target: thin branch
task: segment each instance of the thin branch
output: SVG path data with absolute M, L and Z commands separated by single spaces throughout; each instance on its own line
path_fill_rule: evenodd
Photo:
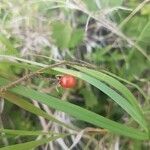
M 77 62 L 62 61 L 51 65 L 49 65 L 45 67 L 41 68 L 36 71 L 26 75 L 21 78 L 10 83 L 0 88 L 0 92 L 4 92 L 8 90 L 8 89 L 13 87 L 22 82 L 31 78 L 44 72 L 45 70 L 50 69 L 63 65 L 78 65 L 86 67 L 91 67 L 89 68 L 93 67 L 91 68 L 96 67 L 88 63 L 82 61 L 78 62 Z

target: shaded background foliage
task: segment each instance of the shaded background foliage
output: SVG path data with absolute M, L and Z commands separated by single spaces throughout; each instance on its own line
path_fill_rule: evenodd
M 65 0 L 57 1 L 44 1 L 8 0 L 1 0 L 0 5 L 0 55 L 7 55 L 16 56 L 36 62 L 46 64 L 50 64 L 59 60 L 65 60 L 72 61 L 81 60 L 97 66 L 102 69 L 104 69 L 138 85 L 145 93 L 148 98 L 149 95 L 149 69 L 150 63 L 143 53 L 146 53 L 147 57 L 149 57 L 149 53 L 150 45 L 149 41 L 150 37 L 150 3 L 138 0 L 86 0 L 69 1 Z M 68 91 L 61 88 L 59 88 L 59 93 L 56 89 L 55 73 L 54 72 L 49 81 L 49 75 L 45 74 L 42 78 L 36 77 L 32 78 L 22 84 L 47 93 L 51 92 L 53 96 L 58 97 L 61 99 L 67 99 L 72 103 L 76 104 L 115 121 L 132 125 L 130 126 L 136 127 L 133 121 L 117 104 L 112 102 L 105 94 L 87 83 L 79 80 L 76 88 Z M 38 130 L 43 129 L 42 120 L 39 124 L 39 118 L 12 104 L 6 101 L 4 109 L 1 118 L 5 128 L 28 130 Z M 7 61 L 3 60 L 0 63 L 0 75 L 13 80 L 31 72 L 26 68 L 21 68 L 11 65 Z M 149 149 L 149 142 L 139 142 L 132 140 L 130 143 L 128 138 L 120 137 L 119 144 L 121 149 Z M 118 136 L 110 135 L 103 136 L 97 136 L 94 138 L 102 143 L 100 149 L 111 149 L 118 141 Z M 132 85 L 128 87 L 136 97 L 143 109 L 147 120 L 150 121 L 149 115 L 150 111 L 149 98 L 146 102 L 143 97 Z M 90 124 L 78 121 L 64 114 L 50 109 L 52 114 L 57 117 L 69 122 L 80 128 L 84 128 L 90 125 Z M 15 139 L 8 136 L 6 140 L 0 140 L 0 146 L 15 144 L 33 140 L 33 138 L 28 138 L 16 137 Z M 55 143 L 54 148 L 63 149 L 62 144 Z M 83 149 L 82 145 L 78 144 L 75 149 Z M 128 37 L 128 41 L 122 37 L 120 33 Z M 135 8 L 139 8 L 138 11 L 133 14 Z M 37 104 L 43 109 L 46 109 L 41 104 Z M 70 138 L 63 142 L 70 143 Z M 136 45 L 139 46 L 142 53 L 138 50 Z M 92 145 L 88 148 L 93 149 Z M 41 150 L 44 146 L 40 148 Z

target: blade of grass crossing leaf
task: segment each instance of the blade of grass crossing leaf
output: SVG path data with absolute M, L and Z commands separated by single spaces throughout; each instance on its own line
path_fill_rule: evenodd
M 16 63 L 17 66 L 18 64 L 21 68 L 21 66 L 24 67 L 25 66 L 31 69 L 31 68 L 35 68 L 34 67 L 27 64 L 23 64 L 26 63 L 28 63 L 34 65 L 35 66 L 42 67 L 46 67 L 47 65 L 40 63 L 39 63 L 32 61 L 27 60 L 15 57 L 6 55 L 0 55 L 0 57 L 8 59 L 11 58 L 9 59 L 17 60 L 25 63 L 19 64 L 21 63 Z M 128 84 L 131 85 L 139 90 L 139 92 L 143 95 L 146 100 L 147 98 L 147 97 L 143 91 L 141 90 L 143 89 L 141 89 L 136 85 L 126 80 L 121 78 L 122 77 L 119 77 L 114 74 L 104 70 L 101 70 L 101 72 L 103 72 L 115 78 Z M 13 61 L 12 63 L 15 65 Z
M 148 127 L 147 123 L 144 116 L 143 112 L 141 108 L 137 102 L 136 98 L 134 96 L 124 85 L 114 78 L 104 73 L 90 69 L 88 69 L 84 67 L 76 66 L 75 68 L 94 77 L 102 81 L 103 81 L 107 84 L 111 86 L 115 89 L 119 91 L 119 93 L 123 95 L 130 103 L 137 111 L 143 120 L 143 123 L 146 124 L 144 125 Z
M 59 138 L 63 138 L 65 136 L 54 136 L 52 137 L 47 138 L 43 138 L 40 140 L 27 142 L 25 143 L 17 144 L 13 145 L 0 148 L 0 150 L 29 150 L 35 148 L 39 146 L 47 143 L 51 141 L 53 141 Z
M 105 84 L 99 80 L 96 79 L 84 73 L 68 69 L 58 68 L 56 68 L 52 69 L 58 71 L 62 73 L 67 73 L 75 76 L 91 84 L 99 89 L 107 95 L 123 108 L 127 113 L 131 115 L 134 120 L 138 122 L 141 126 L 142 127 L 147 131 L 148 131 L 147 124 L 141 115 L 139 115 L 139 114 L 129 102 L 123 97 L 115 91 Z
M 130 91 L 122 84 L 117 80 L 110 76 L 101 72 L 90 69 L 88 69 L 84 67 L 76 66 L 75 68 L 83 72 L 96 78 L 102 81 L 103 81 L 115 89 L 119 91 L 119 93 L 123 95 L 138 112 L 139 110 L 140 115 L 144 118 L 143 113 L 136 99 Z
M 7 92 L 2 94 L 0 92 L 0 96 L 6 99 L 10 102 L 17 105 L 18 106 L 38 116 L 41 116 L 51 121 L 53 121 L 67 128 L 73 129 L 71 127 L 64 123 L 58 120 L 52 116 L 41 110 L 40 108 L 36 107 L 32 104 L 28 102 L 22 98 L 13 94 Z
M 17 86 L 19 87 L 16 87 L 8 90 L 11 91 L 13 91 L 12 92 L 23 96 L 28 98 L 36 100 L 49 106 L 53 108 L 64 112 L 68 114 L 73 116 L 79 120 L 81 120 L 90 123 L 99 127 L 105 128 L 112 132 L 116 134 L 122 135 L 137 139 L 142 140 L 146 140 L 150 137 L 148 137 L 148 133 L 142 132 L 137 129 L 131 128 L 111 120 L 101 116 L 95 113 L 78 106 L 70 103 L 66 101 L 62 101 L 56 98 L 51 96 L 44 93 L 41 93 L 32 89 L 26 88 L 22 86 Z M 7 80 L 3 78 L 0 77 L 0 84 L 1 86 L 6 84 Z
M 40 63 L 32 61 L 31 61 L 24 59 L 12 56 L 11 57 L 7 55 L 0 55 L 1 58 L 11 59 L 20 61 L 25 63 L 29 63 L 27 64 L 23 64 L 22 62 L 22 64 L 18 63 L 18 64 L 21 68 L 21 65 L 23 68 L 24 65 L 28 66 L 29 69 L 34 68 L 33 65 L 37 67 L 37 66 L 40 67 L 47 67 L 47 65 Z M 105 70 L 101 70 L 101 72 L 103 72 L 109 75 L 110 75 L 115 78 L 128 84 L 131 85 L 139 90 L 140 93 L 141 91 L 141 94 L 145 97 L 143 98 L 147 99 L 147 97 L 140 87 L 137 86 L 137 85 L 130 82 L 124 79 L 117 76 L 116 75 Z M 27 65 L 30 64 L 32 64 L 32 67 L 31 65 Z M 14 63 L 13 61 L 12 63 Z

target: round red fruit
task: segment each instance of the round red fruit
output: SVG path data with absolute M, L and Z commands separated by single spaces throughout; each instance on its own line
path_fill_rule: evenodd
M 74 88 L 76 85 L 77 81 L 75 77 L 71 75 L 65 75 L 61 76 L 59 80 L 59 84 L 64 88 Z

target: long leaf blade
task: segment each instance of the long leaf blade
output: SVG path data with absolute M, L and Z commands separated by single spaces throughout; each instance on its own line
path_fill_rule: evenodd
M 96 87 L 100 90 L 107 95 L 119 105 L 129 114 L 131 115 L 134 120 L 138 122 L 141 126 L 142 127 L 147 131 L 148 131 L 148 129 L 147 124 L 143 118 L 126 99 L 119 94 L 108 86 L 99 80 L 81 72 L 73 70 L 60 68 L 55 68 L 52 70 L 58 71 L 62 73 L 67 73 L 75 76 L 87 82 Z
M 131 128 L 111 120 L 101 116 L 93 112 L 87 110 L 78 106 L 65 101 L 62 101 L 56 98 L 51 96 L 44 93 L 41 93 L 32 89 L 26 88 L 22 86 L 19 86 L 8 90 L 12 92 L 23 96 L 28 98 L 36 100 L 49 106 L 53 108 L 64 112 L 75 117 L 76 118 L 83 121 L 90 123 L 99 127 L 105 128 L 112 132 L 116 134 L 127 136 L 133 138 L 142 140 L 146 140 L 149 139 L 148 134 L 149 133 L 142 132 L 137 129 Z M 0 84 L 1 86 L 6 84 L 7 80 L 3 80 L 5 79 L 0 77 Z
M 17 96 L 14 94 L 6 92 L 7 93 L 0 94 L 0 96 L 6 99 L 10 102 L 17 105 L 18 106 L 38 116 L 41 116 L 51 121 L 53 121 L 59 124 L 60 124 L 65 127 L 68 128 L 72 129 L 72 128 L 63 122 L 62 122 L 55 118 L 51 115 L 48 114 L 39 108 L 34 106 L 34 105 L 28 102 L 22 98 L 18 96 Z
M 51 141 L 55 140 L 59 138 L 63 138 L 65 136 L 53 136 L 55 137 L 43 138 L 40 140 L 27 142 L 25 143 L 17 144 L 13 145 L 0 148 L 0 150 L 29 150 L 33 148 L 35 148 L 39 146 L 47 143 Z
M 127 89 L 124 85 L 114 78 L 106 74 L 99 71 L 94 70 L 83 67 L 77 66 L 75 68 L 81 71 L 82 72 L 83 72 L 96 78 L 96 79 L 100 79 L 99 80 L 104 82 L 108 85 L 112 87 L 113 87 L 113 89 L 117 90 L 122 96 L 126 98 L 127 101 L 128 99 L 128 101 L 139 114 L 143 120 L 142 122 L 144 122 L 146 127 L 146 120 L 145 121 L 144 116 L 142 110 L 133 94 Z

